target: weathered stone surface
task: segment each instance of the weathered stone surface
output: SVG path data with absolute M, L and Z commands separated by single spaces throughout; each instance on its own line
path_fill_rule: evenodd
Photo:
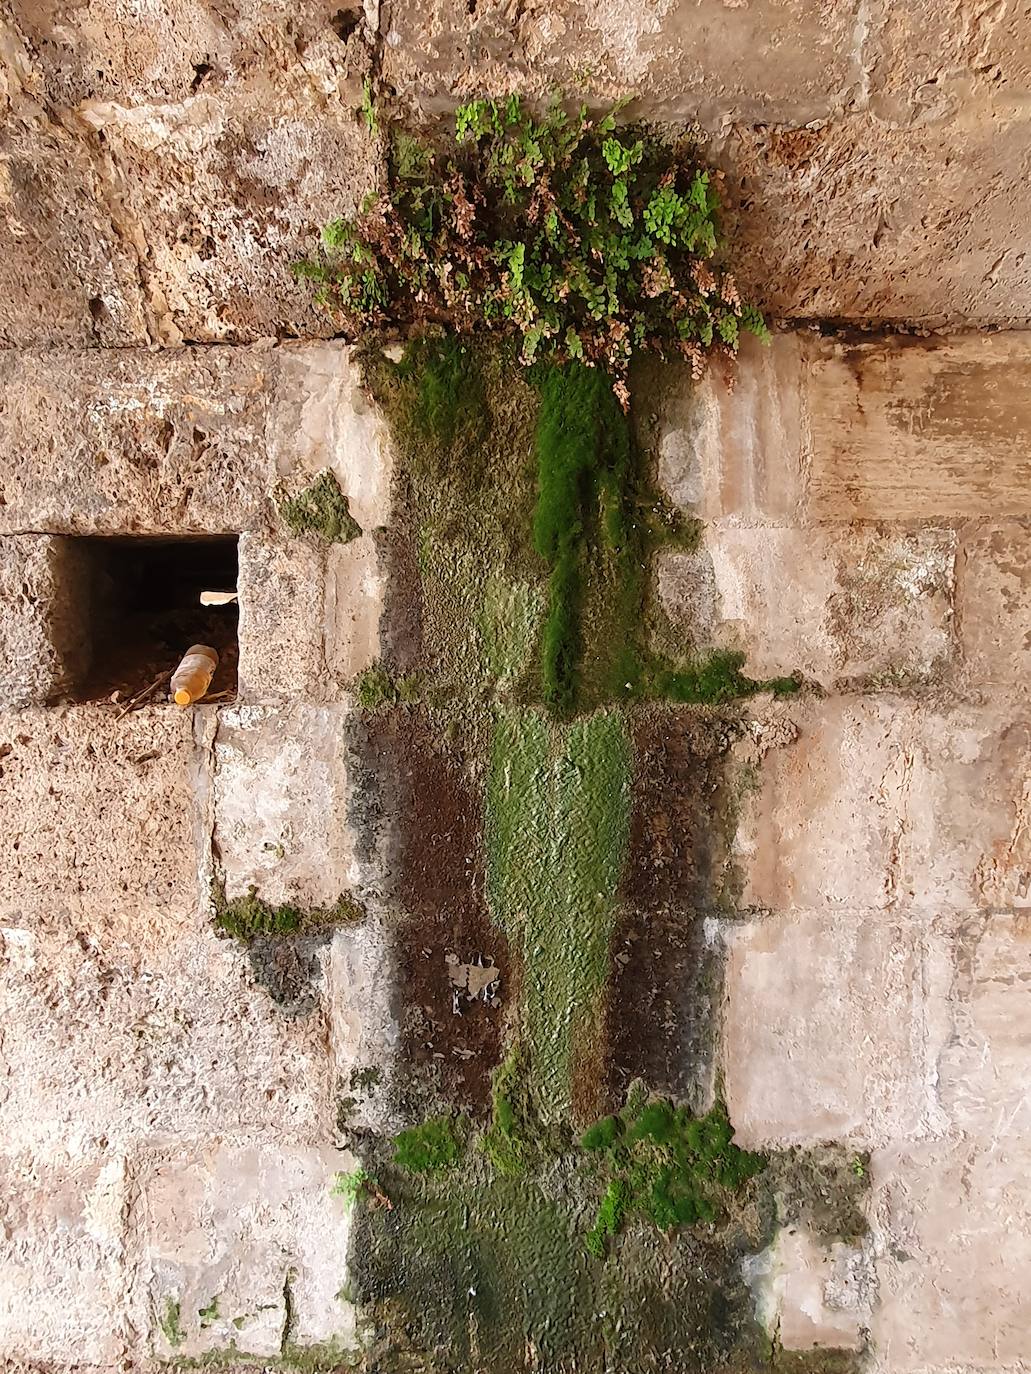
M 0 537 L 0 600 L 5 608 L 0 630 L 0 707 L 16 707 L 49 702 L 82 678 L 91 661 L 93 649 L 87 633 L 88 585 L 85 563 L 73 541 L 44 535 Z
M 847 1139 L 861 1145 L 927 1135 L 939 1118 L 933 1092 L 941 1021 L 931 1002 L 938 956 L 912 922 L 887 920 L 882 913 L 854 911 L 771 916 L 735 929 L 729 941 L 724 1036 L 724 1070 L 728 1109 L 739 1139 L 748 1146 L 810 1144 L 829 1139 Z
M 800 513 L 806 490 L 806 462 L 804 450 L 803 361 L 809 346 L 802 335 L 775 335 L 767 348 L 752 338 L 745 338 L 734 370 L 714 364 L 700 381 L 694 382 L 686 366 L 668 365 L 648 370 L 641 406 L 655 415 L 645 432 L 656 455 L 658 480 L 672 500 L 698 518 L 709 522 L 726 515 L 750 521 L 792 522 Z
M 290 1018 L 278 1010 L 251 974 L 245 952 L 232 942 L 216 940 L 204 917 L 175 937 L 142 911 L 132 927 L 116 934 L 104 929 L 101 912 L 88 924 L 56 904 L 50 918 L 33 922 L 6 917 L 0 930 L 0 1012 L 5 1030 L 0 1061 L 0 1130 L 9 1149 L 93 1151 L 116 1145 L 128 1149 L 144 1139 L 179 1139 L 257 1129 L 286 1141 L 317 1139 L 328 1126 L 330 1083 L 325 1049 L 326 1021 L 319 1010 Z
M 115 0 L 94 0 L 85 12 L 72 1 L 51 0 L 43 6 L 27 0 L 11 0 L 11 17 L 21 40 L 26 84 L 52 104 L 72 108 L 88 100 L 106 100 L 132 106 L 147 102 L 176 102 L 242 88 L 293 96 L 350 94 L 364 34 L 362 9 L 340 11 L 335 0 L 303 0 L 289 7 L 274 2 L 254 4 L 231 16 L 202 0 L 159 0 L 144 10 L 124 7 Z
M 1026 1138 L 1000 1121 L 998 1130 L 980 1141 L 965 1135 L 919 1145 L 894 1145 L 873 1155 L 875 1225 L 882 1241 L 878 1267 L 879 1295 L 871 1326 L 878 1374 L 906 1374 L 910 1372 L 1022 1368 L 1027 1352 L 1027 1333 L 1031 1326 L 1031 1301 L 1025 1280 L 1031 1261 L 1031 1228 L 1026 1183 L 1029 1164 Z
M 239 699 L 253 705 L 303 700 L 320 701 L 341 693 L 328 682 L 325 614 L 327 554 L 325 548 L 307 540 L 295 539 L 278 530 L 274 533 L 244 533 L 239 540 Z
M 671 626 L 670 647 L 681 653 L 703 653 L 713 648 L 735 648 L 747 653 L 746 672 L 761 678 L 798 673 L 827 687 L 873 678 L 909 683 L 939 679 L 949 669 L 953 653 L 952 598 L 956 538 L 951 530 L 894 530 L 881 527 L 832 525 L 806 529 L 719 526 L 706 531 L 701 549 L 691 553 L 668 549 L 655 563 L 658 601 Z
M 264 432 L 276 355 L 271 349 L 194 349 L 156 354 L 140 350 L 92 352 L 8 353 L 0 358 L 1 520 L 4 531 L 96 532 L 101 533 L 228 531 L 250 527 L 259 519 L 271 480 L 266 474 Z
M 396 1090 L 405 1086 L 395 1081 L 399 1071 L 397 1052 L 401 1044 L 399 974 L 393 951 L 394 933 L 382 915 L 373 912 L 361 926 L 341 929 L 334 933 L 329 969 L 329 1013 L 332 1051 L 336 1085 L 339 1124 L 345 1132 L 371 1130 L 391 1135 L 407 1123 L 397 1107 Z
M 269 435 L 269 448 L 275 471 L 293 493 L 302 489 L 323 471 L 332 471 L 348 500 L 350 513 L 366 534 L 388 523 L 393 460 L 386 418 L 362 388 L 361 370 L 352 348 L 332 341 L 322 344 L 286 344 L 277 351 L 278 371 L 277 398 Z
M 953 1127 L 973 1137 L 993 1139 L 1001 1126 L 1006 1137 L 1027 1136 L 1031 1126 L 1031 1106 L 1025 1089 L 1031 1070 L 1031 914 L 1019 913 L 976 918 L 961 923 L 955 931 L 956 969 L 951 994 L 951 1035 L 939 1062 L 939 1097 Z
M 745 1261 L 744 1271 L 755 1296 L 758 1318 L 785 1350 L 811 1350 L 816 1347 L 858 1351 L 863 1345 L 863 1328 L 868 1328 L 874 1288 L 873 1263 L 869 1248 L 837 1242 L 827 1245 L 804 1229 L 779 1229 L 772 1245 L 758 1255 Z
M 834 346 L 813 356 L 807 390 L 812 452 L 808 513 L 817 518 L 903 519 L 976 516 L 1031 515 L 1031 342 L 1026 334 L 1017 334 L 934 341 L 895 340 Z
M 75 707 L 0 714 L 0 747 L 4 783 L 0 827 L 0 911 L 27 917 L 57 911 L 89 914 L 99 927 L 153 926 L 170 936 L 192 920 L 203 898 L 198 881 L 201 847 L 196 828 L 200 819 L 191 779 L 197 763 L 191 716 L 173 707 L 148 707 L 117 720 L 113 711 Z
M 957 611 L 960 641 L 968 674 L 974 682 L 1025 685 L 1031 677 L 1031 530 L 1026 523 L 1012 520 L 991 523 L 972 529 L 963 540 L 957 564 Z
M 1028 457 L 1031 428 L 1031 334 L 1017 333 L 922 340 L 893 337 L 847 343 L 794 333 L 775 336 L 769 348 L 747 340 L 733 373 L 714 367 L 700 383 L 692 383 L 686 368 L 666 367 L 649 373 L 641 401 L 656 416 L 645 432 L 656 454 L 659 481 L 675 503 L 704 520 L 738 524 L 802 524 L 834 520 L 949 520 L 975 516 L 1022 516 L 1031 512 L 1031 461 Z
M 334 1173 L 354 1167 L 352 1157 L 334 1150 L 227 1144 L 156 1159 L 141 1170 L 139 1203 L 134 1216 L 143 1238 L 134 1302 L 138 1324 L 149 1333 L 148 1344 L 158 1355 L 187 1357 L 235 1347 L 248 1354 L 277 1357 L 290 1344 L 335 1343 L 342 1349 L 354 1343 L 354 1310 L 339 1292 L 345 1280 L 349 1221 L 345 1200 L 332 1195 Z M 169 1340 L 169 1312 L 176 1313 L 182 1337 Z
M 44 119 L 34 105 L 21 119 L 8 114 L 4 106 L 0 76 L 0 110 L 5 118 L 0 143 L 0 345 L 7 348 L 54 342 L 69 346 L 142 344 L 148 341 L 143 292 L 139 281 L 140 246 L 119 221 L 116 192 L 106 179 L 101 159 L 73 120 L 69 127 Z
M 147 247 L 140 260 L 141 279 L 147 296 L 150 334 L 157 342 L 210 341 L 244 342 L 281 332 L 317 335 L 333 332 L 332 320 L 314 305 L 310 284 L 293 278 L 290 263 L 317 251 L 320 228 L 331 219 L 352 213 L 373 185 L 376 148 L 350 109 L 319 104 L 266 106 L 264 100 L 219 100 L 200 97 L 178 106 L 125 107 L 97 102 L 79 110 L 89 129 L 103 135 L 107 173 L 117 190 L 120 209 L 134 237 Z
M 125 1158 L 113 1153 L 80 1158 L 61 1153 L 51 1156 L 12 1152 L 0 1157 L 2 1220 L 0 1227 L 0 1346 L 5 1361 L 45 1362 L 50 1367 L 117 1367 L 124 1353 L 128 1333 L 121 1307 L 125 1284 L 125 1243 L 123 1215 L 128 1195 Z
M 985 705 L 933 708 L 887 696 L 792 704 L 784 713 L 798 729 L 797 739 L 767 755 L 757 790 L 746 800 L 736 843 L 745 878 L 745 900 L 773 909 L 831 907 L 939 912 L 999 908 L 1031 900 L 1031 839 L 1027 822 L 1031 722 L 1021 699 L 998 698 Z
M 331 906 L 352 882 L 346 807 L 347 775 L 344 730 L 346 712 L 340 708 L 301 705 L 288 709 L 242 707 L 225 710 L 220 715 L 214 747 L 214 841 L 229 898 L 245 894 L 252 885 L 272 904 L 288 901 L 304 907 Z

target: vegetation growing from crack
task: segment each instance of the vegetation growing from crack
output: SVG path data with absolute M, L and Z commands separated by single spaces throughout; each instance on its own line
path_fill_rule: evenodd
M 362 534 L 361 528 L 351 515 L 347 497 L 341 490 L 334 474 L 324 470 L 307 489 L 295 497 L 282 499 L 279 504 L 280 516 L 296 536 L 311 535 L 324 542 L 345 544 Z
M 181 1305 L 179 1300 L 169 1297 L 166 1301 L 165 1308 L 159 1319 L 160 1328 L 168 1345 L 174 1350 L 179 1348 L 185 1342 L 186 1334 L 181 1323 Z
M 617 122 L 618 108 L 596 120 L 583 105 L 571 115 L 557 101 L 538 118 L 513 95 L 506 100 L 478 99 L 457 107 L 453 135 L 430 145 L 396 128 L 389 130 L 386 186 L 367 198 L 357 219 L 337 219 L 323 229 L 324 258 L 295 264 L 295 273 L 317 283 L 317 299 L 333 311 L 345 333 L 357 336 L 369 326 L 442 323 L 458 334 L 501 331 L 518 339 L 520 361 L 530 364 L 539 358 L 600 364 L 624 406 L 628 402 L 627 373 L 633 352 L 647 347 L 667 356 L 686 356 L 699 371 L 708 350 L 735 351 L 742 331 L 767 336 L 760 311 L 741 300 L 732 276 L 719 264 L 719 174 L 705 166 L 693 139 L 663 140 L 646 128 Z
M 260 897 L 256 886 L 251 886 L 245 896 L 227 899 L 224 880 L 215 879 L 212 883 L 213 922 L 218 933 L 245 941 L 268 937 L 314 934 L 362 921 L 365 917 L 364 906 L 352 895 L 342 894 L 332 906 L 304 908 L 292 903 L 273 904 Z

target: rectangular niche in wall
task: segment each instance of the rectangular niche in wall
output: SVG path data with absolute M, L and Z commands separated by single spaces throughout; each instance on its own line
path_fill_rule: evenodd
M 238 613 L 236 600 L 226 598 L 237 591 L 238 561 L 236 535 L 221 536 L 86 536 L 73 539 L 87 585 L 69 591 L 86 617 L 87 659 L 70 694 L 78 701 L 105 700 L 117 691 L 121 700 L 128 700 L 164 673 L 171 673 L 191 644 L 204 643 L 218 650 L 219 664 L 208 694 L 236 693 Z M 156 702 L 168 695 L 163 685 L 153 693 Z

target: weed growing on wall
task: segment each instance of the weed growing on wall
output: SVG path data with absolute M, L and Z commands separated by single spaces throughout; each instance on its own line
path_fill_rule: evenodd
M 743 330 L 765 337 L 766 327 L 759 311 L 741 300 L 732 276 L 719 265 L 719 175 L 704 165 L 693 140 L 663 140 L 642 127 L 617 124 L 618 109 L 594 119 L 583 106 L 570 116 L 558 102 L 537 118 L 514 95 L 505 101 L 478 99 L 457 108 L 453 138 L 431 145 L 398 130 L 389 131 L 386 185 L 367 199 L 358 218 L 333 220 L 323 231 L 325 259 L 298 263 L 295 272 L 318 283 L 318 298 L 336 314 L 344 332 L 356 336 L 369 326 L 441 324 L 457 332 L 502 331 L 517 337 L 521 359 L 579 360 L 604 367 L 624 407 L 628 403 L 627 370 L 634 351 L 648 347 L 666 356 L 685 355 L 697 370 L 711 348 L 734 353 Z M 367 99 L 366 117 L 372 129 L 376 116 Z
M 211 899 L 214 912 L 214 926 L 219 933 L 246 941 L 261 937 L 289 936 L 301 933 L 309 934 L 359 922 L 365 918 L 364 909 L 358 899 L 343 893 L 332 906 L 304 908 L 292 903 L 273 904 L 262 898 L 255 886 L 251 886 L 245 895 L 230 899 L 226 895 L 224 883 L 216 880 L 212 885 Z

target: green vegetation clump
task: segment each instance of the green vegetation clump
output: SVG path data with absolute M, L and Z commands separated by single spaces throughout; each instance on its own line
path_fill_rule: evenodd
M 399 1167 L 413 1173 L 420 1173 L 454 1167 L 459 1161 L 463 1151 L 462 1143 L 456 1131 L 453 1118 L 445 1116 L 429 1119 L 417 1126 L 402 1132 L 394 1138 L 394 1163 Z
M 586 1132 L 581 1141 L 582 1149 L 599 1158 L 609 1180 L 586 1244 L 590 1253 L 601 1257 L 607 1240 L 617 1234 L 624 1220 L 636 1212 L 664 1230 L 718 1219 L 727 1199 L 737 1193 L 746 1182 L 766 1166 L 765 1156 L 739 1149 L 733 1142 L 733 1131 L 724 1106 L 720 1102 L 704 1117 L 693 1117 L 685 1107 L 676 1108 L 666 1099 L 657 1099 L 629 1108 L 619 1117 L 605 1117 Z
M 742 302 L 732 276 L 719 265 L 719 175 L 704 165 L 694 139 L 664 140 L 643 127 L 616 125 L 617 109 L 595 120 L 583 106 L 571 116 L 556 102 L 538 119 L 514 95 L 505 101 L 476 99 L 456 109 L 454 136 L 433 147 L 395 129 L 389 133 L 386 189 L 367 198 L 356 220 L 338 219 L 323 229 L 324 260 L 296 263 L 295 273 L 318 283 L 317 298 L 336 315 L 345 333 L 357 336 L 367 326 L 443 323 L 462 335 L 482 329 L 510 333 L 519 340 L 520 358 L 527 365 L 539 357 L 602 364 L 624 406 L 629 398 L 625 380 L 631 354 L 640 347 L 689 358 L 697 370 L 710 348 L 735 352 L 742 331 L 767 336 L 760 311 Z
M 409 705 L 417 703 L 420 699 L 421 681 L 418 674 L 394 675 L 386 665 L 377 662 L 364 670 L 354 681 L 353 688 L 356 704 L 363 709 L 378 709 L 386 706 Z
M 182 1345 L 186 1338 L 186 1333 L 181 1324 L 181 1305 L 179 1301 L 170 1297 L 166 1301 L 165 1309 L 159 1320 L 159 1326 L 168 1344 L 172 1349 L 176 1349 Z
M 296 497 L 282 500 L 278 507 L 284 521 L 295 535 L 314 535 L 327 543 L 347 543 L 362 534 L 361 528 L 351 515 L 346 495 L 342 492 L 336 479 L 330 471 L 324 471 L 315 480 L 310 487 Z
M 356 923 L 364 919 L 365 913 L 360 901 L 343 893 L 331 907 L 302 908 L 290 903 L 274 905 L 259 896 L 256 886 L 250 886 L 246 895 L 231 899 L 226 898 L 224 882 L 217 880 L 212 883 L 212 904 L 214 908 L 214 926 L 219 933 L 246 941 L 259 937 L 307 934 Z
M 353 1206 L 371 1180 L 371 1176 L 363 1166 L 358 1166 L 354 1170 L 336 1173 L 331 1190 L 332 1195 L 342 1197 L 348 1206 Z

